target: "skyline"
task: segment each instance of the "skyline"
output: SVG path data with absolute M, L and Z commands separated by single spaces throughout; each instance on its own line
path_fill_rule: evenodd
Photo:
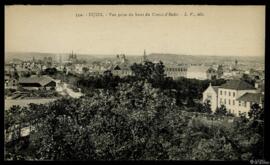
M 171 55 L 188 56 L 199 56 L 216 57 L 234 57 L 238 58 L 243 57 L 254 57 L 265 58 L 265 56 L 249 56 L 231 55 L 214 55 L 208 54 L 210 55 L 204 54 L 206 55 L 194 54 L 178 54 L 167 52 L 159 53 L 161 52 L 147 52 L 147 50 L 146 49 L 146 54 L 147 56 L 153 54 L 158 54 Z M 91 53 L 81 53 L 73 52 L 74 54 L 79 55 L 86 56 L 90 56 L 99 57 L 97 56 L 106 57 L 112 57 L 112 56 L 124 54 L 127 57 L 134 57 L 143 56 L 143 52 L 136 54 L 130 54 L 127 52 L 120 52 L 115 54 L 111 53 L 109 54 Z M 50 52 L 44 52 L 24 51 L 8 51 L 10 52 L 5 52 L 5 54 L 22 53 L 22 54 L 29 53 L 33 53 L 48 54 L 61 55 L 65 55 L 72 54 L 72 52 L 73 51 L 60 53 Z
M 127 55 L 138 55 L 142 54 L 145 48 L 148 53 L 163 53 L 187 55 L 228 56 L 264 56 L 265 39 L 265 7 L 263 6 L 205 6 L 161 6 L 157 5 L 141 6 L 136 5 L 131 7 L 126 5 L 104 6 L 14 6 L 5 6 L 5 52 L 29 52 L 52 53 L 61 54 L 73 51 L 78 54 L 90 54 L 111 55 L 123 53 Z M 88 12 L 92 12 L 113 13 L 118 12 L 123 13 L 132 12 L 143 13 L 147 12 L 152 13 L 157 13 L 169 11 L 177 13 L 190 12 L 202 12 L 206 16 L 193 16 L 159 17 L 95 17 L 97 18 L 88 17 L 76 18 L 73 14 Z

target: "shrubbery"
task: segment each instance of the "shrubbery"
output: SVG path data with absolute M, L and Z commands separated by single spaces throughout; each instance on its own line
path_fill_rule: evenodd
M 48 160 L 240 160 L 263 159 L 263 129 L 264 123 L 262 119 L 263 113 L 256 113 L 254 105 L 251 114 L 252 118 L 248 119 L 243 116 L 229 129 L 218 125 L 207 125 L 200 119 L 200 114 L 209 115 L 211 111 L 209 103 L 201 104 L 194 101 L 202 96 L 198 95 L 208 86 L 209 81 L 204 81 L 182 78 L 175 81 L 165 76 L 162 63 L 154 64 L 148 62 L 144 65 L 136 64 L 132 68 L 136 76 L 129 76 L 122 78 L 112 75 L 109 71 L 98 77 L 80 77 L 72 76 L 74 84 L 81 88 L 86 95 L 79 99 L 63 98 L 45 105 L 30 104 L 29 108 L 13 107 L 5 113 L 5 128 L 8 133 L 14 135 L 13 140 L 6 145 L 5 159 Z M 34 128 L 30 135 L 29 144 L 16 141 L 20 136 L 20 129 L 26 124 Z M 221 108 L 216 115 L 227 115 L 227 111 Z M 216 80 L 211 83 L 216 86 L 222 84 L 224 80 Z M 198 112 L 196 115 L 182 109 Z
M 31 104 L 29 108 L 14 107 L 5 118 L 6 124 L 6 128 L 11 126 L 13 121 L 20 122 L 31 122 L 31 126 L 36 130 L 30 133 L 30 143 L 27 149 L 21 149 L 17 146 L 15 150 L 9 149 L 10 152 L 5 153 L 12 159 L 16 159 L 12 155 L 16 157 L 22 153 L 28 153 L 21 158 L 24 159 L 55 160 L 218 160 L 240 160 L 261 159 L 263 155 L 261 151 L 263 135 L 261 133 L 262 126 L 246 119 L 238 121 L 234 127 L 228 130 L 222 127 L 209 127 L 201 123 L 196 122 L 196 117 L 192 119 L 188 112 L 184 113 L 176 104 L 176 100 L 168 96 L 160 89 L 153 88 L 151 84 L 143 81 L 139 81 L 130 84 L 126 83 L 118 85 L 113 92 L 106 90 L 93 91 L 93 96 L 86 96 L 79 99 L 66 98 L 55 101 L 46 105 L 39 105 Z

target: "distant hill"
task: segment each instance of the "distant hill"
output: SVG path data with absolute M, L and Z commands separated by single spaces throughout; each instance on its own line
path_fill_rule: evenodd
M 160 60 L 164 62 L 165 63 L 185 63 L 190 64 L 190 63 L 194 64 L 199 63 L 206 63 L 204 64 L 210 63 L 214 63 L 233 62 L 236 60 L 239 62 L 249 62 L 264 63 L 264 58 L 262 57 L 249 57 L 231 56 L 214 56 L 196 55 L 184 55 L 172 54 L 156 53 L 152 53 L 148 55 L 147 58 L 152 61 L 158 61 Z
M 6 52 L 5 55 L 5 62 L 8 62 L 14 59 L 19 60 L 31 60 L 34 56 L 37 59 L 43 59 L 45 57 L 53 57 L 54 59 L 55 55 L 55 54 L 50 53 L 46 53 L 30 52 Z
M 33 59 L 34 56 L 36 60 L 40 59 L 44 59 L 44 57 L 51 57 L 54 59 L 56 59 L 58 54 L 54 53 L 49 53 L 31 52 L 6 52 L 5 55 L 5 62 L 7 63 L 15 59 L 16 61 L 23 60 L 29 60 Z M 114 60 L 116 59 L 116 55 L 112 54 L 113 55 L 91 54 L 77 54 L 77 58 L 80 59 L 85 60 L 88 62 L 98 61 L 109 60 Z M 131 55 L 133 56 L 127 56 L 127 58 L 131 63 L 136 62 L 138 62 L 141 58 L 141 56 Z M 62 58 L 62 60 L 66 60 L 67 59 L 69 54 L 67 53 L 63 54 L 61 54 Z
M 53 57 L 51 58 L 56 59 L 58 54 L 54 53 L 49 53 L 31 52 L 9 52 L 5 53 L 5 62 L 8 62 L 14 59 L 19 60 L 29 60 L 33 59 L 34 56 L 35 58 L 36 59 L 44 59 L 44 57 Z M 98 56 L 92 55 L 83 54 L 79 54 L 77 55 L 78 59 L 83 59 L 87 61 L 99 60 L 100 58 Z M 67 53 L 65 54 L 61 54 L 62 58 L 62 60 L 66 60 L 67 59 L 69 54 Z
M 222 63 L 230 63 L 235 61 L 237 59 L 240 64 L 241 62 L 248 63 L 252 63 L 250 64 L 257 63 L 264 64 L 264 57 L 246 57 L 232 56 L 234 57 L 226 56 L 216 56 L 194 55 L 172 54 L 166 53 L 152 53 L 148 55 L 147 54 L 147 58 L 152 61 L 157 61 L 162 60 L 165 64 L 168 63 L 180 64 L 181 63 L 188 64 L 205 63 L 203 64 Z M 8 62 L 13 59 L 22 60 L 31 60 L 34 56 L 35 58 L 36 59 L 42 59 L 45 57 L 51 57 L 56 60 L 57 54 L 55 53 L 51 53 L 29 52 L 8 52 L 6 53 L 5 54 L 5 62 Z M 107 60 L 113 60 L 117 59 L 115 54 L 110 55 L 90 54 L 77 54 L 78 59 L 82 59 L 87 61 L 88 62 Z M 135 62 L 139 62 L 142 57 L 142 55 L 127 55 L 126 57 L 130 62 L 131 63 Z M 62 54 L 62 60 L 64 60 L 68 58 L 68 54 L 66 53 L 67 54 Z

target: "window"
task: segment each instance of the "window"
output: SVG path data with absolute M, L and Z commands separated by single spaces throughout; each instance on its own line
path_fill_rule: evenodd
M 230 100 L 229 98 L 228 103 L 230 106 Z
M 241 106 L 241 101 L 239 101 L 239 106 Z
M 235 100 L 233 100 L 233 105 L 235 105 Z
M 220 90 L 220 95 L 222 95 L 222 90 Z
M 224 99 L 224 104 L 226 104 L 226 99 Z
M 231 96 L 231 92 L 228 92 L 229 96 Z
M 233 97 L 235 97 L 235 92 L 233 92 Z
M 247 105 L 246 101 L 243 102 L 245 108 Z

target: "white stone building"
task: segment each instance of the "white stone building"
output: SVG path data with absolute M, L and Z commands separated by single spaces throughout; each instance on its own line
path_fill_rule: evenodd
M 228 112 L 232 113 L 237 116 L 242 113 L 248 113 L 250 109 L 250 107 L 253 103 L 257 103 L 262 106 L 263 104 L 263 96 L 260 92 L 259 94 L 257 89 L 251 85 L 241 80 L 231 80 L 226 83 L 220 86 L 213 86 L 210 84 L 208 88 L 203 92 L 203 102 L 207 101 L 205 100 L 210 100 L 211 106 L 212 111 L 215 112 L 218 107 L 221 107 L 221 104 L 225 106 Z
M 185 66 L 169 65 L 165 65 L 164 71 L 165 73 L 168 77 L 173 77 L 171 78 L 176 79 L 182 77 L 186 77 L 187 75 L 187 68 Z
M 209 100 L 211 105 L 211 109 L 213 113 L 215 111 L 217 107 L 218 93 L 218 86 L 212 86 L 210 82 L 210 84 L 209 87 L 204 91 L 203 96 L 203 101 L 206 102 L 204 101 Z
M 193 79 L 193 78 L 201 80 L 206 80 L 207 78 L 207 70 L 210 68 L 206 66 L 190 66 L 187 68 L 187 72 L 186 74 L 187 78 Z

